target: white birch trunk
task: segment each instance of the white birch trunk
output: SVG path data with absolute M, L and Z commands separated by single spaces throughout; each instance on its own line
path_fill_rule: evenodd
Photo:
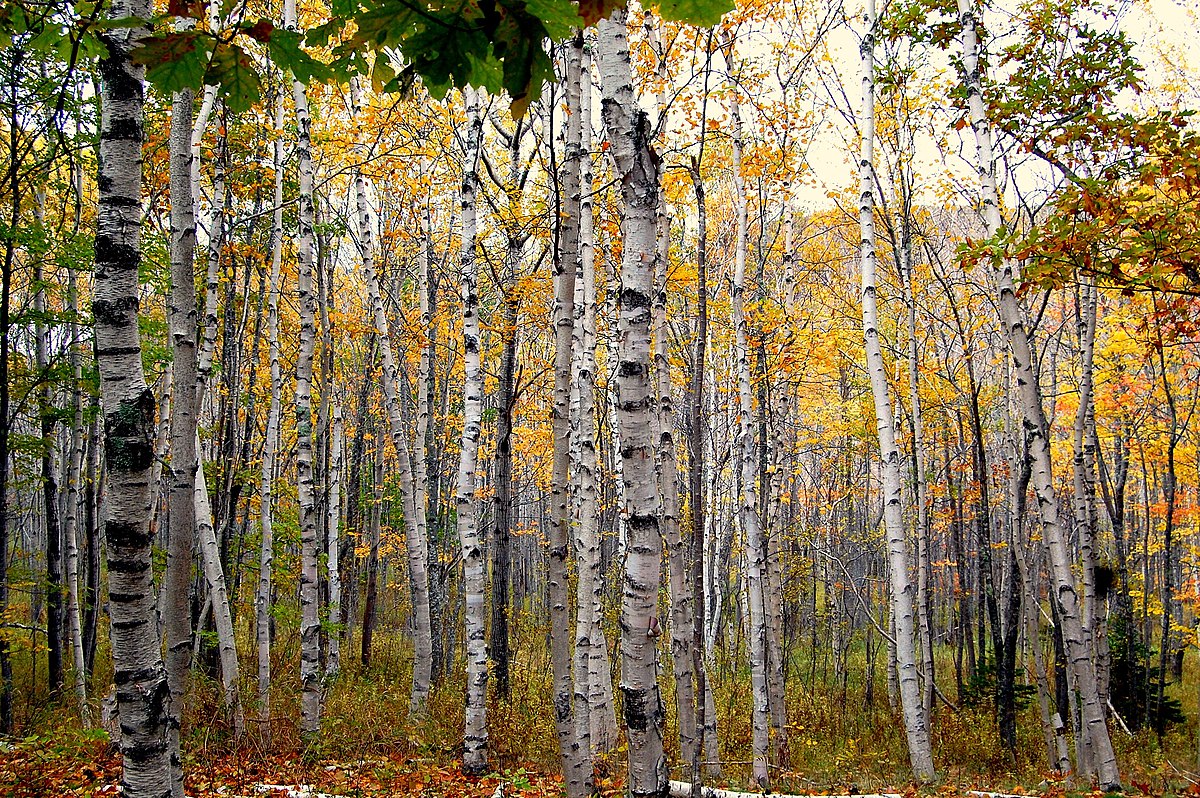
M 550 631 L 555 720 L 567 798 L 582 798 L 592 792 L 592 766 L 589 727 L 575 724 L 576 692 L 572 677 L 569 565 L 571 500 L 570 483 L 572 348 L 577 253 L 579 244 L 580 162 L 582 158 L 579 101 L 583 36 L 578 34 L 566 47 L 565 79 L 567 98 L 565 165 L 563 183 L 565 197 L 560 249 L 554 260 L 554 290 L 553 321 L 555 334 L 554 397 L 551 415 L 553 435 L 548 589 L 550 608 Z M 586 704 L 586 694 L 578 696 L 580 704 Z
M 765 788 L 769 784 L 770 702 L 767 679 L 767 629 L 765 607 L 766 568 L 757 484 L 757 450 L 753 422 L 754 415 L 745 310 L 745 269 L 747 254 L 747 204 L 744 180 L 741 174 L 742 148 L 742 129 L 739 100 L 734 88 L 731 98 L 732 171 L 735 199 L 736 230 L 735 235 L 735 260 L 731 312 L 735 333 L 734 355 L 738 389 L 738 461 L 740 478 L 739 519 L 745 535 L 746 576 L 744 583 L 748 611 L 752 706 L 752 742 L 753 778 L 757 786 Z M 734 68 L 731 42 L 726 56 L 732 73 Z
M 428 568 L 428 547 L 425 516 L 424 442 L 428 413 L 424 413 L 424 421 L 418 420 L 417 454 L 414 458 L 410 449 L 407 430 L 401 407 L 399 370 L 382 297 L 374 239 L 373 218 L 368 195 L 370 183 L 359 167 L 355 175 L 357 231 L 372 317 L 378 340 L 382 363 L 381 379 L 391 438 L 399 460 L 403 510 L 405 521 L 405 539 L 414 622 L 414 663 L 413 682 L 410 694 L 410 711 L 417 715 L 425 711 L 430 688 L 432 669 L 432 644 Z M 361 106 L 360 90 L 356 81 L 352 86 L 352 99 L 357 117 Z M 365 159 L 368 154 L 365 145 L 359 144 L 359 156 Z M 419 476 L 414 480 L 414 466 Z
M 279 307 L 283 237 L 283 159 L 284 93 L 281 88 L 275 98 L 275 140 L 273 146 L 274 181 L 270 277 L 268 292 L 268 335 L 270 386 L 270 399 L 263 447 L 260 489 L 260 518 L 261 540 L 258 580 L 256 590 L 256 643 L 258 659 L 257 688 L 261 731 L 269 742 L 270 736 L 270 644 L 272 575 L 273 561 L 273 488 L 276 450 L 279 438 L 282 381 L 280 359 L 279 324 Z
M 300 521 L 301 572 L 299 589 L 301 614 L 300 629 L 301 735 L 310 739 L 319 733 L 322 697 L 319 651 L 318 563 L 319 541 L 313 467 L 313 428 L 311 398 L 315 336 L 316 301 L 313 288 L 314 236 L 313 165 L 311 143 L 311 122 L 305 84 L 293 79 L 292 90 L 297 127 L 297 152 L 299 183 L 297 212 L 298 224 L 296 243 L 298 269 L 297 294 L 300 321 L 299 350 L 296 367 L 295 415 L 297 434 L 297 487 Z M 284 25 L 289 30 L 297 30 L 295 0 L 284 0 Z
M 201 460 L 198 457 L 198 468 L 195 474 L 193 495 L 197 537 L 206 581 L 209 587 L 214 626 L 217 634 L 222 687 L 223 703 L 233 725 L 235 736 L 239 739 L 244 731 L 244 719 L 239 696 L 239 667 L 229 597 L 224 573 L 221 565 L 219 544 L 212 521 L 212 509 Z M 194 433 L 197 452 L 200 447 L 198 434 Z
M 67 474 L 66 510 L 63 524 L 65 566 L 67 585 L 67 604 L 66 608 L 69 638 L 72 652 L 73 684 L 84 728 L 90 728 L 93 723 L 87 693 L 87 671 L 83 643 L 81 613 L 82 606 L 79 579 L 79 510 L 84 451 L 84 426 L 82 392 L 82 362 L 78 342 L 78 293 L 77 280 L 74 268 L 69 268 L 67 292 L 69 321 L 68 328 L 70 341 L 68 359 L 76 388 L 72 393 L 72 417 L 69 460 Z M 81 174 L 76 167 L 74 178 L 77 182 Z
M 340 405 L 335 404 L 332 413 L 331 454 L 327 516 L 328 521 L 327 564 L 329 591 L 328 618 L 333 626 L 329 635 L 326 666 L 326 679 L 336 678 L 340 671 L 340 649 L 341 635 L 340 620 L 342 599 L 339 566 L 339 553 L 341 510 L 341 486 L 343 462 L 343 439 L 344 435 L 342 409 Z
M 578 393 L 577 423 L 573 435 L 579 458 L 574 470 L 577 493 L 577 571 L 579 575 L 578 591 L 577 642 L 585 639 L 587 699 L 587 715 L 592 754 L 608 753 L 616 746 L 618 737 L 608 645 L 602 623 L 604 582 L 600 572 L 598 485 L 599 464 L 596 441 L 595 390 L 597 346 L 593 192 L 591 151 L 593 138 L 592 125 L 591 45 L 584 47 L 581 55 L 579 108 L 582 157 L 580 161 L 580 209 L 576 315 L 581 347 L 574 385 Z
M 95 341 L 103 407 L 108 481 L 102 522 L 107 543 L 110 631 L 121 733 L 119 743 L 123 758 L 122 789 L 128 798 L 160 798 L 171 793 L 172 764 L 180 755 L 169 734 L 168 713 L 169 691 L 156 624 L 152 583 L 149 480 L 154 452 L 154 398 L 144 379 L 138 325 L 138 273 L 142 222 L 143 68 L 131 62 L 130 51 L 147 29 L 118 27 L 104 37 L 109 55 L 99 63 L 101 104 L 95 279 L 92 309 L 95 320 Z M 146 0 L 114 0 L 111 18 L 150 17 L 150 6 Z
M 624 217 L 615 386 L 627 536 L 621 615 L 621 686 L 628 743 L 628 789 L 632 798 L 665 794 L 668 775 L 662 740 L 663 707 L 657 677 L 656 643 L 660 628 L 656 613 L 661 564 L 662 540 L 657 514 L 659 499 L 654 472 L 653 390 L 650 375 L 650 322 L 655 262 L 660 160 L 651 148 L 649 118 L 638 106 L 634 92 L 624 9 L 619 9 L 598 24 L 598 58 L 602 88 L 602 112 L 622 198 Z
M 994 273 L 1000 321 L 1009 342 L 1017 392 L 1032 461 L 1031 479 L 1038 502 L 1055 597 L 1058 602 L 1064 642 L 1077 689 L 1083 729 L 1077 744 L 1090 753 L 1090 764 L 1094 770 L 1102 790 L 1120 789 L 1119 771 L 1106 724 L 1106 710 L 1100 701 L 1095 665 L 1083 623 L 1079 596 L 1053 483 L 1052 466 L 1045 415 L 1022 310 L 1016 295 L 1014 262 L 1004 258 Z M 1003 227 L 995 175 L 991 128 L 982 96 L 977 10 L 971 0 L 959 0 L 959 11 L 963 34 L 963 67 L 967 84 L 969 119 L 976 141 L 976 163 L 988 236 L 995 236 Z
M 478 527 L 476 491 L 477 487 L 476 471 L 482 412 L 483 377 L 481 367 L 481 346 L 478 310 L 478 263 L 476 251 L 477 219 L 476 200 L 479 187 L 478 166 L 481 154 L 483 125 L 477 91 L 469 88 L 462 91 L 467 110 L 463 139 L 465 146 L 461 195 L 461 248 L 460 259 L 464 358 L 463 423 L 455 500 L 457 511 L 457 527 L 464 570 L 465 632 L 467 655 L 467 678 L 463 770 L 467 775 L 481 775 L 488 770 L 486 713 L 487 661 L 486 641 L 485 567 Z
M 916 780 L 927 781 L 933 778 L 934 770 L 929 736 L 916 665 L 913 586 L 909 573 L 909 552 L 904 530 L 900 450 L 896 442 L 887 373 L 879 340 L 876 283 L 876 261 L 873 210 L 874 187 L 873 156 L 875 104 L 874 73 L 874 34 L 876 25 L 874 1 L 868 0 L 864 37 L 860 47 L 863 66 L 863 87 L 859 168 L 860 191 L 859 214 L 861 234 L 860 256 L 863 324 L 867 367 L 873 394 L 880 448 L 884 524 L 887 538 L 890 601 L 899 692 L 912 769 Z
M 166 664 L 171 695 L 171 733 L 177 747 L 191 657 L 191 620 L 189 600 L 196 526 L 194 499 L 197 468 L 197 314 L 194 275 L 195 224 L 191 179 L 192 153 L 191 145 L 193 90 L 187 89 L 175 94 L 170 131 L 171 281 L 168 314 L 173 361 L 172 372 L 173 395 L 170 405 L 170 473 L 167 564 L 162 587 L 163 627 L 166 649 Z M 178 765 L 172 773 L 172 796 L 183 797 L 183 772 Z

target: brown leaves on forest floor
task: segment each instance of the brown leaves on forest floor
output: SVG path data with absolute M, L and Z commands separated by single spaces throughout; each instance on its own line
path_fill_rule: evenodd
M 295 754 L 267 754 L 245 747 L 231 751 L 201 751 L 188 760 L 185 788 L 190 798 L 316 798 L 320 796 L 353 796 L 357 798 L 492 798 L 503 783 L 506 798 L 556 798 L 562 794 L 561 778 L 518 768 L 477 778 L 463 776 L 456 761 L 443 762 L 399 754 L 383 755 L 351 762 L 314 761 Z M 0 744 L 0 796 L 7 798 L 103 798 L 119 795 L 120 756 L 102 735 L 32 737 Z M 905 796 L 936 798 L 981 798 L 1012 793 L 974 793 L 987 787 L 959 785 L 944 782 L 930 789 L 904 791 Z M 1036 788 L 1016 792 L 1047 798 L 1103 798 L 1103 793 L 1044 783 Z M 623 793 L 620 779 L 604 779 L 598 786 L 603 798 L 615 798 Z M 1134 780 L 1126 795 L 1148 797 L 1161 794 Z M 1195 786 L 1169 794 L 1200 798 L 1200 788 Z
M 308 762 L 295 755 L 263 755 L 244 749 L 210 756 L 188 763 L 184 791 L 192 798 L 251 796 L 258 798 L 297 798 L 318 793 L 366 798 L 490 798 L 502 782 L 507 785 L 504 794 L 509 797 L 556 798 L 562 793 L 561 778 L 518 769 L 476 778 L 463 776 L 456 762 L 441 763 L 395 755 L 348 763 Z M 7 798 L 100 798 L 119 795 L 121 756 L 104 740 L 58 740 L 34 737 L 0 746 L 0 796 Z

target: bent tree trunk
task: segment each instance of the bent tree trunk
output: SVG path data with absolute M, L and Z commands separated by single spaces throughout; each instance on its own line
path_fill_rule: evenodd
M 927 781 L 934 777 L 932 753 L 918 678 L 914 640 L 914 588 L 909 575 L 909 553 L 904 531 L 900 452 L 896 442 L 887 374 L 879 339 L 875 270 L 876 262 L 873 210 L 874 200 L 873 146 L 874 140 L 874 42 L 875 12 L 873 0 L 867 0 L 866 29 L 860 50 L 863 64 L 863 104 L 860 119 L 861 146 L 858 165 L 860 186 L 859 216 L 861 235 L 860 256 L 863 324 L 867 366 L 873 394 L 881 458 L 884 519 L 887 541 L 890 599 L 901 704 L 913 773 L 918 780 Z
M 625 489 L 623 509 L 627 538 L 620 622 L 621 634 L 623 713 L 628 735 L 628 791 L 633 798 L 665 795 L 668 776 L 662 738 L 663 708 L 657 677 L 656 641 L 660 628 L 656 610 L 661 564 L 662 540 L 658 519 L 658 494 L 654 471 L 653 387 L 650 376 L 650 322 L 656 252 L 656 215 L 658 204 L 660 160 L 650 147 L 651 129 L 647 114 L 638 107 L 633 87 L 624 9 L 619 9 L 598 24 L 598 58 L 602 88 L 602 113 L 622 199 L 624 228 L 618 312 L 618 344 L 616 374 L 616 416 L 621 445 L 620 460 Z
M 1062 625 L 1062 636 L 1077 688 L 1085 741 L 1077 741 L 1077 746 L 1091 753 L 1091 762 L 1076 762 L 1079 769 L 1091 764 L 1103 790 L 1120 789 L 1119 771 L 1106 724 L 1105 708 L 1100 702 L 1096 671 L 1082 621 L 1080 601 L 1054 486 L 1046 421 L 1022 309 L 1016 296 L 1014 263 L 1006 257 L 995 271 L 996 291 L 1001 324 L 1009 342 L 1017 393 L 1032 462 L 1031 478 L 1042 521 L 1043 540 L 1049 555 L 1052 583 Z M 982 94 L 976 9 L 971 0 L 959 0 L 959 10 L 963 36 L 963 64 L 966 80 L 970 123 L 976 138 L 976 164 L 987 231 L 993 237 L 1003 228 L 995 175 L 991 129 Z
M 155 402 L 144 376 L 138 327 L 138 269 L 140 261 L 144 70 L 131 61 L 130 50 L 146 29 L 119 27 L 105 37 L 109 56 L 101 61 L 101 113 L 94 299 L 95 339 L 103 409 L 108 480 L 104 526 L 107 548 L 111 637 L 123 759 L 122 790 L 132 798 L 161 798 L 171 792 L 172 763 L 180 757 L 168 730 L 169 691 L 156 625 L 152 586 L 149 477 L 154 453 Z M 144 0 L 116 0 L 111 11 L 114 19 L 150 16 L 149 3 Z

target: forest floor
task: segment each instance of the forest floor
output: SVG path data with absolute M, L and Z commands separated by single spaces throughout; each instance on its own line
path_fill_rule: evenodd
M 185 791 L 191 798 L 322 798 L 326 796 L 377 798 L 491 798 L 502 783 L 507 798 L 558 798 L 563 786 L 560 777 L 518 767 L 476 778 L 463 777 L 456 761 L 441 762 L 399 753 L 343 762 L 267 752 L 244 746 L 217 752 L 199 751 L 188 758 Z M 0 796 L 7 798 L 97 798 L 120 795 L 120 756 L 103 732 L 59 730 L 60 734 L 34 736 L 0 745 Z M 1132 778 L 1126 795 L 1141 798 L 1168 796 L 1200 798 L 1200 785 L 1181 771 L 1177 780 L 1160 779 L 1155 786 Z M 982 798 L 987 786 L 944 781 L 932 787 L 898 786 L 892 790 L 907 798 Z M 1103 798 L 1103 792 L 1070 787 L 1062 782 L 1044 782 L 1027 787 L 1007 786 L 1011 793 L 1052 798 Z M 620 777 L 600 780 L 597 793 L 604 798 L 616 798 L 624 793 Z M 840 791 L 858 792 L 851 780 Z

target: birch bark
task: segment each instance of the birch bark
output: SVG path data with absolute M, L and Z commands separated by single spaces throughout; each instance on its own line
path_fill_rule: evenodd
M 581 798 L 592 792 L 590 730 L 575 725 L 575 690 L 572 677 L 569 565 L 570 539 L 570 455 L 571 433 L 570 407 L 576 266 L 574 257 L 579 247 L 580 161 L 584 156 L 581 149 L 581 115 L 579 111 L 583 35 L 579 32 L 566 48 L 567 131 L 563 188 L 565 198 L 560 249 L 555 255 L 553 324 L 555 332 L 554 399 L 551 416 L 553 439 L 551 486 L 551 515 L 548 582 L 551 622 L 551 650 L 556 728 L 567 795 L 571 798 Z
M 414 670 L 409 709 L 418 714 L 425 711 L 431 683 L 432 645 L 428 568 L 428 544 L 425 519 L 424 478 L 413 479 L 414 462 L 401 406 L 399 369 L 382 298 L 369 194 L 371 184 L 360 165 L 355 174 L 355 195 L 358 243 L 368 290 L 368 298 L 383 365 L 381 379 L 390 433 L 399 462 L 406 544 L 414 620 Z M 352 85 L 352 100 L 355 118 L 361 118 L 361 88 L 356 80 Z M 356 147 L 363 162 L 369 157 L 369 148 L 361 135 Z M 423 432 L 418 422 L 418 468 L 423 466 Z M 364 657 L 369 648 L 369 636 L 364 636 Z
M 329 635 L 325 674 L 327 679 L 336 678 L 340 671 L 340 646 L 341 638 L 340 619 L 342 599 L 339 566 L 340 527 L 341 517 L 341 487 L 343 464 L 343 419 L 341 406 L 335 402 L 332 413 L 332 422 L 329 479 L 329 492 L 327 504 L 327 523 L 328 537 L 326 542 L 327 566 L 329 591 L 328 618 L 334 626 Z
M 311 398 L 315 336 L 315 297 L 313 289 L 314 244 L 313 162 L 311 144 L 311 121 L 305 84 L 293 79 L 292 90 L 297 128 L 297 151 L 299 178 L 297 214 L 298 226 L 296 243 L 298 270 L 297 289 L 300 323 L 299 346 L 296 368 L 297 492 L 300 515 L 301 560 L 300 593 L 301 618 L 300 627 L 301 735 L 311 739 L 319 732 L 322 700 L 319 648 L 318 567 L 319 543 L 313 467 L 313 428 Z M 296 0 L 284 0 L 284 26 L 290 30 L 297 30 Z
M 144 69 L 130 59 L 130 50 L 147 32 L 145 28 L 116 28 L 105 36 L 108 54 L 99 64 L 101 105 L 95 279 L 92 308 L 103 407 L 108 484 L 103 523 L 107 544 L 111 638 L 123 760 L 122 788 L 129 798 L 160 798 L 171 793 L 172 763 L 179 761 L 178 747 L 172 745 L 168 719 L 169 690 L 156 627 L 152 583 L 151 552 L 152 540 L 148 532 L 150 488 L 148 480 L 154 454 L 154 398 L 144 379 L 138 325 L 138 268 L 141 260 L 140 239 L 143 218 L 141 197 L 143 126 Z M 150 9 L 146 0 L 115 0 L 111 18 L 149 17 Z
M 258 581 L 256 591 L 256 641 L 258 660 L 258 700 L 261 731 L 270 739 L 270 687 L 271 601 L 274 540 L 273 527 L 273 486 L 281 410 L 281 376 L 279 330 L 279 308 L 283 235 L 283 207 L 284 155 L 283 150 L 284 92 L 281 87 L 275 96 L 273 159 L 274 177 L 270 275 L 268 293 L 268 338 L 270 381 L 270 399 L 263 445 L 260 490 L 260 518 L 261 540 Z
M 598 482 L 599 466 L 596 441 L 595 388 L 596 362 L 596 296 L 594 250 L 593 182 L 591 154 L 592 140 L 592 85 L 591 76 L 592 44 L 586 42 L 581 52 L 578 113 L 580 122 L 579 241 L 575 265 L 577 269 L 575 310 L 577 335 L 573 384 L 577 395 L 572 440 L 578 460 L 573 466 L 576 508 L 576 569 L 578 573 L 576 639 L 576 691 L 581 683 L 586 686 L 586 714 L 577 703 L 576 712 L 586 717 L 592 754 L 611 752 L 618 740 L 608 646 L 602 624 L 604 583 L 600 571 L 601 565 L 598 524 Z
M 78 300 L 77 280 L 74 268 L 68 268 L 67 296 L 69 321 L 68 326 L 69 342 L 68 361 L 76 388 L 72 393 L 72 418 L 66 488 L 66 509 L 63 528 L 65 565 L 67 585 L 67 606 L 68 632 L 72 650 L 73 687 L 78 703 L 82 725 L 90 729 L 92 721 L 87 692 L 87 668 L 83 642 L 81 615 L 82 599 L 79 580 L 79 516 L 84 448 L 84 426 L 82 392 L 82 360 L 79 349 Z M 76 228 L 80 227 L 78 216 L 81 205 L 77 205 Z M 72 166 L 77 183 L 79 174 L 77 167 Z
M 652 150 L 649 118 L 638 106 L 633 88 L 624 9 L 617 9 L 609 19 L 598 22 L 598 58 L 602 89 L 602 114 L 623 202 L 623 246 L 619 300 L 616 396 L 627 539 L 621 611 L 621 687 L 629 751 L 627 788 L 631 797 L 666 796 L 668 775 L 662 740 L 663 709 L 657 677 L 656 641 L 660 628 L 656 613 L 663 541 L 657 515 L 659 498 L 654 473 L 653 389 L 650 378 L 650 323 L 656 247 L 655 215 L 658 207 L 660 160 Z
M 466 109 L 466 123 L 462 138 L 465 146 L 461 195 L 461 250 L 460 255 L 462 311 L 462 329 L 464 353 L 463 423 L 455 500 L 458 533 L 464 570 L 465 632 L 467 655 L 467 678 L 463 770 L 467 775 L 482 775 L 488 768 L 486 712 L 486 691 L 488 675 L 486 643 L 485 571 L 482 546 L 479 538 L 476 471 L 482 412 L 483 377 L 481 367 L 480 327 L 478 313 L 478 262 L 476 253 L 478 169 L 482 145 L 482 119 L 477 91 L 467 88 L 463 92 Z
M 170 405 L 170 485 L 168 497 L 168 541 L 167 564 L 162 587 L 163 627 L 166 649 L 166 664 L 171 696 L 170 722 L 173 742 L 177 747 L 191 656 L 191 618 L 189 599 L 196 528 L 194 500 L 197 469 L 197 312 L 194 270 L 195 224 L 191 176 L 193 155 L 190 143 L 194 95 L 190 88 L 175 94 L 170 130 L 171 286 L 168 311 L 172 351 L 173 395 Z M 183 797 L 183 772 L 178 768 L 173 772 L 172 794 L 177 798 Z
M 1009 343 L 1019 402 L 1033 466 L 1031 477 L 1042 520 L 1043 540 L 1049 554 L 1053 587 L 1061 619 L 1064 642 L 1077 685 L 1086 742 L 1101 787 L 1107 791 L 1120 788 L 1119 772 L 1106 724 L 1105 709 L 1100 703 L 1096 672 L 1082 623 L 1079 597 L 1053 483 L 1052 468 L 1046 421 L 1022 310 L 1016 295 L 1013 261 L 1004 258 L 994 274 L 1001 323 Z M 963 42 L 963 64 L 968 98 L 969 120 L 976 139 L 976 163 L 988 236 L 995 236 L 1003 228 L 994 168 L 991 128 L 983 99 L 979 54 L 977 9 L 972 0 L 958 0 Z
M 731 311 L 735 335 L 734 357 L 738 389 L 738 459 L 740 480 L 739 510 L 738 515 L 745 538 L 746 577 L 744 581 L 748 611 L 751 682 L 753 779 L 760 788 L 769 785 L 770 705 L 767 680 L 765 595 L 766 571 L 757 482 L 757 450 L 753 421 L 754 414 L 745 308 L 745 278 L 747 251 L 747 199 L 741 168 L 743 146 L 739 99 L 734 88 L 731 100 L 732 169 L 736 213 L 735 258 Z M 733 45 L 729 43 L 726 57 L 732 74 L 735 70 L 732 53 Z
M 860 49 L 863 67 L 862 109 L 859 122 L 861 139 L 858 168 L 860 187 L 859 216 L 861 234 L 860 257 L 863 324 L 867 366 L 872 389 L 880 448 L 885 527 L 887 540 L 890 600 L 900 698 L 913 773 L 919 781 L 928 781 L 934 777 L 932 754 L 917 672 L 914 639 L 914 595 L 909 573 L 909 554 L 904 532 L 900 452 L 896 442 L 888 380 L 879 338 L 875 268 L 876 262 L 873 210 L 875 189 L 873 163 L 875 107 L 874 60 L 874 37 L 876 22 L 874 0 L 867 0 L 866 27 Z

